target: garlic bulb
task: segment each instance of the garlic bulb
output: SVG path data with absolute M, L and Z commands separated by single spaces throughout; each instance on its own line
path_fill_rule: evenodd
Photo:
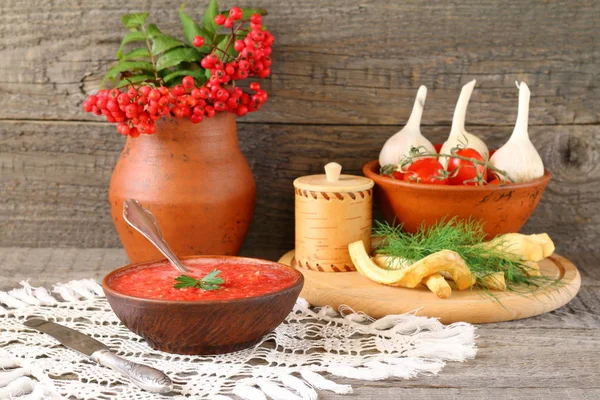
M 529 139 L 528 130 L 528 119 L 529 111 L 530 91 L 527 85 L 523 82 L 517 83 L 519 90 L 519 100 L 517 120 L 513 131 L 508 141 L 494 153 L 490 160 L 490 164 L 496 168 L 505 172 L 508 179 L 515 183 L 529 181 L 544 175 L 544 166 L 539 154 Z
M 435 153 L 435 149 L 431 142 L 422 135 L 420 129 L 420 124 L 427 93 L 427 88 L 424 86 L 420 86 L 414 104 L 411 114 L 407 123 L 404 128 L 395 134 L 387 140 L 382 149 L 379 156 L 379 160 L 380 166 L 390 165 L 398 165 L 403 157 L 408 156 L 412 147 L 424 147 L 429 152 Z
M 458 146 L 466 148 L 471 148 L 479 152 L 483 158 L 487 160 L 489 156 L 489 152 L 487 146 L 481 139 L 465 130 L 465 121 L 467 108 L 476 80 L 473 80 L 463 86 L 456 106 L 453 118 L 451 130 L 448 138 L 442 147 L 440 153 L 451 154 L 451 150 Z M 440 161 L 444 167 L 447 167 L 448 161 L 447 157 L 441 157 Z

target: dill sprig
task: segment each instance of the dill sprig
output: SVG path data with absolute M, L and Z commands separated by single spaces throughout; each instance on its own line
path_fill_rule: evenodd
M 449 250 L 454 251 L 460 255 L 476 278 L 478 283 L 488 275 L 499 272 L 503 272 L 509 290 L 517 291 L 523 287 L 530 292 L 546 284 L 559 283 L 556 279 L 545 276 L 530 276 L 527 272 L 531 269 L 520 256 L 504 250 L 501 242 L 494 246 L 481 246 L 485 239 L 485 234 L 482 223 L 472 219 L 464 220 L 453 219 L 443 220 L 427 228 L 422 225 L 415 234 L 409 234 L 403 231 L 401 225 L 395 226 L 377 220 L 372 234 L 380 240 L 380 244 L 375 253 L 415 261 L 442 250 Z M 482 284 L 476 285 L 483 288 Z

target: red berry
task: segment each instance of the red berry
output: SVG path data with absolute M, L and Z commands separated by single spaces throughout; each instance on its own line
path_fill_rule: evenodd
M 134 138 L 137 137 L 139 137 L 140 133 L 138 129 L 135 127 L 133 128 L 131 128 L 130 131 L 129 135 Z
M 183 117 L 190 117 L 192 115 L 192 111 L 190 107 L 186 106 L 182 106 L 181 108 Z
M 212 118 L 215 114 L 215 111 L 213 107 L 212 106 L 209 106 L 205 107 L 205 115 L 210 118 L 211 116 Z
M 133 98 L 137 96 L 137 94 L 138 94 L 136 89 L 132 87 L 130 87 L 127 92 L 127 95 L 131 98 Z
M 198 88 L 194 88 L 191 92 L 191 96 L 196 99 L 201 99 L 202 97 L 202 93 L 200 89 Z
M 239 61 L 239 70 L 243 71 L 247 71 L 250 67 L 250 63 L 246 60 L 243 60 Z
M 240 100 L 241 104 L 246 105 L 250 103 L 250 97 L 247 93 L 243 93 L 240 98 Z
M 227 105 L 222 101 L 218 101 L 214 103 L 214 109 L 217 111 L 224 111 L 227 109 Z
M 157 101 L 158 105 L 162 107 L 162 106 L 166 106 L 168 104 L 169 100 L 166 96 L 161 96 L 161 98 Z
M 203 116 L 201 115 L 197 115 L 195 114 L 190 117 L 190 121 L 195 124 L 202 122 L 203 118 Z
M 118 89 L 114 88 L 116 89 L 111 89 L 109 92 L 109 98 L 114 99 L 121 93 Z
M 195 36 L 193 40 L 193 45 L 196 47 L 200 47 L 204 45 L 204 38 L 201 36 Z
M 226 17 L 224 15 L 220 14 L 215 17 L 215 23 L 218 25 L 223 25 L 225 23 Z
M 246 115 L 248 112 L 249 111 L 247 106 L 243 105 L 239 105 L 236 109 L 236 114 L 241 117 L 242 116 Z
M 231 8 L 229 14 L 230 18 L 235 21 L 236 20 L 240 20 L 242 17 L 242 12 L 241 8 L 236 6 Z
M 130 133 L 130 129 L 128 125 L 124 123 L 119 123 L 117 126 L 117 130 L 120 134 L 125 135 L 129 135 Z
M 185 90 L 183 86 L 181 85 L 176 85 L 176 86 L 172 88 L 171 92 L 174 96 L 179 97 L 185 94 Z
M 262 70 L 258 73 L 259 78 L 263 79 L 267 77 L 271 74 L 271 70 L 268 68 L 266 68 Z
M 96 105 L 97 101 L 98 101 L 98 97 L 94 95 L 90 95 L 87 99 L 88 104 L 93 105 L 91 106 Z
M 245 41 L 240 40 L 236 40 L 234 44 L 234 48 L 237 52 L 241 52 L 246 46 L 244 42 Z
M 175 118 L 180 118 L 183 116 L 183 112 L 182 108 L 178 106 L 173 106 L 170 111 L 172 116 L 177 117 Z
M 230 18 L 226 18 L 224 22 L 225 29 L 226 28 L 232 28 L 234 21 L 234 20 Z
M 236 109 L 239 105 L 239 98 L 235 98 L 231 97 L 227 100 L 227 106 L 231 109 Z
M 117 97 L 117 101 L 120 105 L 124 105 L 129 103 L 130 102 L 130 98 L 128 94 L 126 93 L 122 93 Z
M 147 128 L 145 133 L 147 134 L 151 134 L 155 133 L 156 129 L 156 127 L 154 123 L 150 123 L 152 124 L 148 124 Z
M 159 90 L 155 89 L 152 89 L 147 96 L 149 100 L 154 101 L 158 101 L 161 97 L 162 96 Z
M 201 98 L 203 99 L 207 99 L 209 96 L 210 92 L 208 88 L 204 87 L 203 86 L 200 90 L 201 94 Z
M 235 71 L 235 67 L 233 65 L 229 64 L 225 67 L 225 72 L 227 76 L 231 76 L 234 75 Z
M 188 75 L 183 78 L 182 83 L 183 87 L 187 89 L 191 89 L 195 86 L 195 82 L 193 77 Z
M 196 106 L 194 107 L 193 108 L 193 114 L 196 115 L 203 115 L 205 110 L 204 111 L 204 107 L 200 106 Z
M 251 91 L 259 91 L 260 89 L 260 84 L 257 82 L 252 82 L 249 87 Z
M 106 105 L 106 109 L 107 109 L 112 112 L 112 111 L 116 111 L 120 110 L 118 103 L 113 99 L 112 99 L 108 101 Z
M 244 44 L 251 49 L 255 48 L 256 43 L 254 41 L 250 36 L 246 36 L 248 37 L 244 38 Z
M 265 37 L 265 33 L 259 30 L 253 30 L 250 34 L 250 35 L 255 41 L 260 42 L 264 41 Z
M 262 19 L 261 15 L 256 13 L 257 14 L 253 14 L 250 19 L 251 23 L 259 25 L 262 24 Z
M 141 88 L 140 86 L 139 92 L 141 95 L 147 97 L 152 89 L 150 86 L 142 86 Z
M 229 97 L 229 93 L 228 91 L 224 89 L 221 89 L 216 92 L 216 97 L 218 101 L 222 101 L 222 102 L 226 101 Z

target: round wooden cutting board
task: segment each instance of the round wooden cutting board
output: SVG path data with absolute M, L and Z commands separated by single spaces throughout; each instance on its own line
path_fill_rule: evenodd
M 559 308 L 574 298 L 580 288 L 581 278 L 578 270 L 569 260 L 555 254 L 539 263 L 541 273 L 547 276 L 559 278 L 562 284 L 530 293 L 525 289 L 523 293 L 507 292 L 492 292 L 502 304 L 479 290 L 454 290 L 449 299 L 440 299 L 426 288 L 411 289 L 387 286 L 373 282 L 356 272 L 322 272 L 300 269 L 306 279 L 300 296 L 315 306 L 329 305 L 337 309 L 341 305 L 346 305 L 357 311 L 361 311 L 377 319 L 390 314 L 399 314 L 414 311 L 419 315 L 438 318 L 445 324 L 461 321 L 473 323 L 486 323 L 513 320 L 539 315 Z M 288 265 L 294 266 L 294 250 L 284 255 L 278 262 Z

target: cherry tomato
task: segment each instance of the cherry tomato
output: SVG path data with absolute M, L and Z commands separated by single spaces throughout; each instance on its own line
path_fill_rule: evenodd
M 447 170 L 450 174 L 448 180 L 450 185 L 470 185 L 474 186 L 480 184 L 476 181 L 466 182 L 476 178 L 479 170 L 479 172 L 482 176 L 483 181 L 487 181 L 487 171 L 483 165 L 476 164 L 471 161 L 464 160 L 454 157 L 450 157 L 448 163 Z M 457 149 L 456 154 L 460 156 L 474 159 L 480 161 L 484 161 L 484 159 L 479 152 L 471 148 Z
M 441 151 L 443 144 L 441 143 L 437 143 L 433 145 L 435 149 L 435 151 L 439 154 Z
M 404 174 L 402 172 L 398 171 L 393 171 L 391 175 L 395 180 L 403 180 L 404 176 Z
M 448 180 L 445 176 L 444 168 L 440 162 L 433 158 L 425 158 L 423 159 L 419 159 L 411 164 L 407 169 L 407 171 L 404 175 L 404 181 L 412 183 L 421 183 L 443 185 L 448 185 Z

